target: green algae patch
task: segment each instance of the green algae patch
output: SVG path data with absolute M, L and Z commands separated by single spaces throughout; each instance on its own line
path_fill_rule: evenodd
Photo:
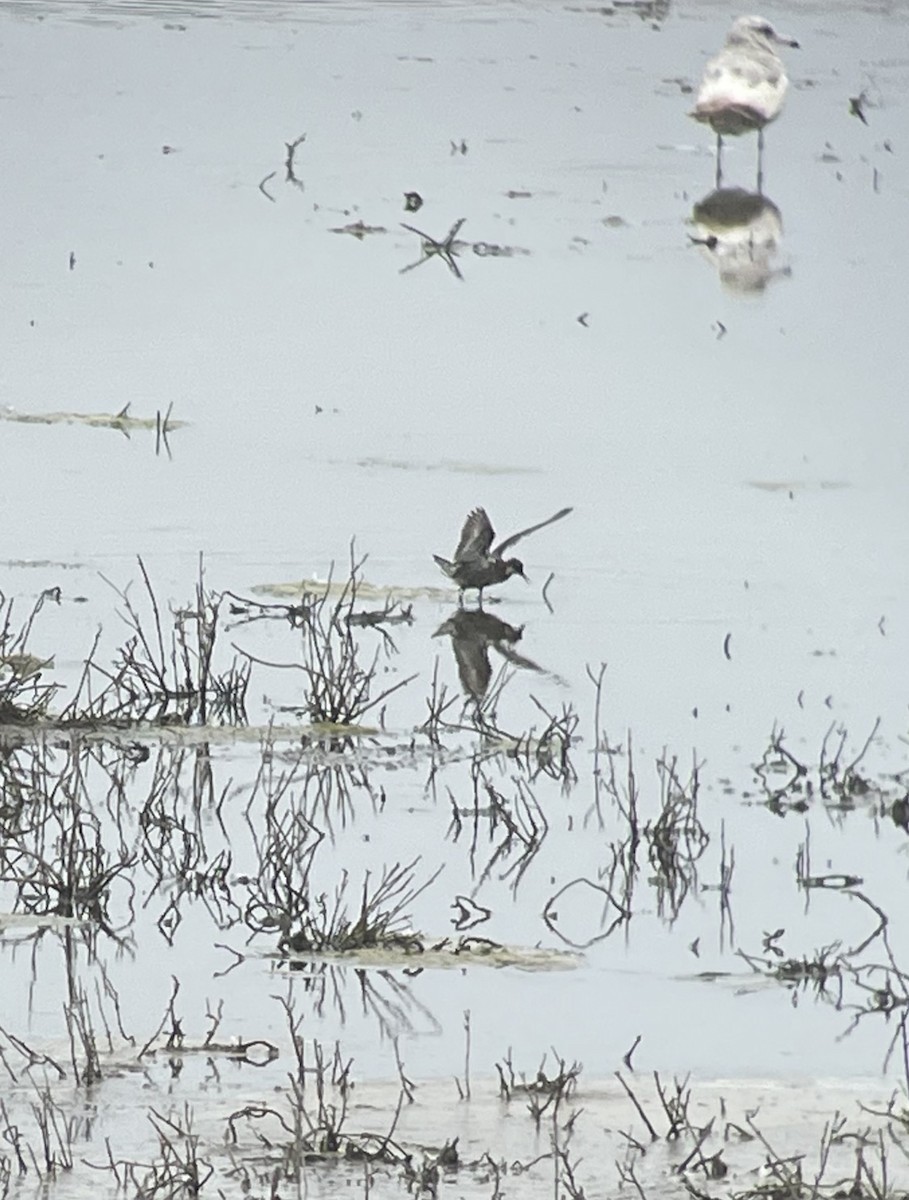
M 380 969 L 404 966 L 423 969 L 459 969 L 469 966 L 483 966 L 493 968 L 514 968 L 527 971 L 560 971 L 577 969 L 585 962 L 581 955 L 562 950 L 501 945 L 481 938 L 445 939 L 435 943 L 423 943 L 415 936 L 406 940 L 406 944 L 390 944 L 384 947 L 367 947 L 342 951 L 310 951 L 280 956 L 294 962 L 301 961 L 347 963 Z
M 473 474 L 487 476 L 504 476 L 541 474 L 541 468 L 504 464 L 488 464 L 454 460 L 440 460 L 436 462 L 422 462 L 371 456 L 356 460 L 355 465 L 361 467 L 376 467 L 396 470 L 433 472 L 459 474 Z
M 823 480 L 817 481 L 795 480 L 747 480 L 747 486 L 766 492 L 825 491 L 846 489 L 851 486 L 847 480 Z
M 450 602 L 458 596 L 456 590 L 442 587 L 414 587 L 394 585 L 379 585 L 358 579 L 356 586 L 356 596 L 358 600 L 387 601 L 425 599 Z M 350 583 L 348 579 L 325 581 L 306 579 L 299 582 L 254 584 L 250 590 L 256 595 L 267 595 L 282 599 L 298 599 L 305 594 L 321 596 L 340 597 L 350 590 Z
M 44 669 L 51 669 L 55 666 L 53 656 L 45 659 L 28 653 L 19 653 L 4 656 L 0 656 L 0 677 L 7 671 L 18 680 L 26 680 L 41 673 Z
M 373 737 L 378 735 L 382 732 L 378 727 L 327 721 L 314 723 L 300 730 L 300 735 L 315 738 L 360 737 Z
M 44 914 L 0 912 L 0 938 L 8 930 L 51 930 L 59 933 L 69 930 L 81 928 L 90 929 L 93 923 L 83 919 L 50 913 Z
M 56 721 L 46 718 L 29 722 L 24 726 L 18 723 L 0 724 L 0 746 L 32 742 L 50 734 L 74 734 L 87 741 L 116 745 L 138 743 L 183 745 L 191 746 L 204 744 L 221 745 L 273 743 L 278 744 L 300 743 L 304 738 L 312 741 L 335 740 L 341 737 L 369 737 L 390 736 L 375 727 L 326 723 L 293 725 L 283 724 L 237 725 L 185 725 L 171 721 L 146 721 L 115 723 L 102 721 Z
M 78 570 L 86 569 L 86 564 L 77 562 L 68 562 L 46 559 L 11 559 L 0 561 L 0 566 L 9 569 L 33 569 Z
M 108 428 L 118 430 L 124 433 L 141 430 L 165 430 L 169 432 L 189 424 L 158 413 L 153 417 L 144 418 L 131 416 L 129 412 L 130 405 L 126 404 L 118 413 L 82 413 L 71 411 L 61 411 L 45 413 L 29 413 L 19 412 L 9 407 L 0 408 L 0 419 L 18 423 L 44 425 L 79 425 L 95 428 Z

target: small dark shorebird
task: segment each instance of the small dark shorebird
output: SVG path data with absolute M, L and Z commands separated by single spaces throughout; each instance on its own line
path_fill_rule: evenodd
M 435 561 L 447 576 L 457 584 L 462 602 L 465 589 L 476 589 L 479 594 L 479 602 L 482 606 L 482 594 L 485 588 L 505 581 L 516 574 L 527 580 L 522 562 L 516 558 L 504 559 L 504 552 L 528 535 L 566 516 L 574 510 L 568 506 L 549 518 L 509 537 L 492 549 L 495 532 L 484 508 L 476 508 L 468 516 L 464 524 L 459 543 L 451 561 L 437 555 L 432 555 Z

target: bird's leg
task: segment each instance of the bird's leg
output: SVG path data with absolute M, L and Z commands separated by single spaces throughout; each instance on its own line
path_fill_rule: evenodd
M 718 133 L 717 136 L 716 161 L 716 167 L 715 186 L 718 191 L 722 186 L 722 135 Z
M 481 610 L 483 606 L 482 602 L 483 596 L 483 589 L 482 587 L 478 589 L 478 606 Z
M 459 587 L 458 598 L 458 604 L 459 608 L 463 608 L 464 604 L 464 589 Z
M 758 129 L 758 159 L 757 182 L 757 191 L 759 195 L 763 195 L 763 161 L 764 139 L 763 128 Z

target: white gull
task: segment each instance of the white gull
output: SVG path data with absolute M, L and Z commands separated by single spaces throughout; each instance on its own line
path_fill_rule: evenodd
M 722 137 L 758 130 L 758 178 L 760 191 L 764 127 L 780 114 L 788 85 L 788 79 L 783 64 L 775 50 L 774 46 L 798 47 L 798 42 L 777 32 L 766 19 L 758 16 L 742 16 L 733 23 L 722 51 L 707 63 L 692 116 L 702 123 L 709 124 L 717 135 L 717 187 L 721 181 Z

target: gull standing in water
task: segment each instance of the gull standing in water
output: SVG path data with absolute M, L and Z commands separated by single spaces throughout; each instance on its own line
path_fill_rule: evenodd
M 433 555 L 434 560 L 447 576 L 458 585 L 461 600 L 466 589 L 478 589 L 480 606 L 484 588 L 503 582 L 516 573 L 526 580 L 522 562 L 516 558 L 504 559 L 504 552 L 523 538 L 564 517 L 574 510 L 568 506 L 549 518 L 509 537 L 493 549 L 494 529 L 484 508 L 476 508 L 469 514 L 464 524 L 459 542 L 452 560 L 448 560 L 438 555 Z
M 716 187 L 722 187 L 722 140 L 724 136 L 737 136 L 754 130 L 758 131 L 758 192 L 762 187 L 763 128 L 780 114 L 789 82 L 783 64 L 775 50 L 776 46 L 798 47 L 798 42 L 777 32 L 766 19 L 756 16 L 742 16 L 733 23 L 722 51 L 707 63 L 692 116 L 702 123 L 709 124 L 717 135 L 717 164 Z

